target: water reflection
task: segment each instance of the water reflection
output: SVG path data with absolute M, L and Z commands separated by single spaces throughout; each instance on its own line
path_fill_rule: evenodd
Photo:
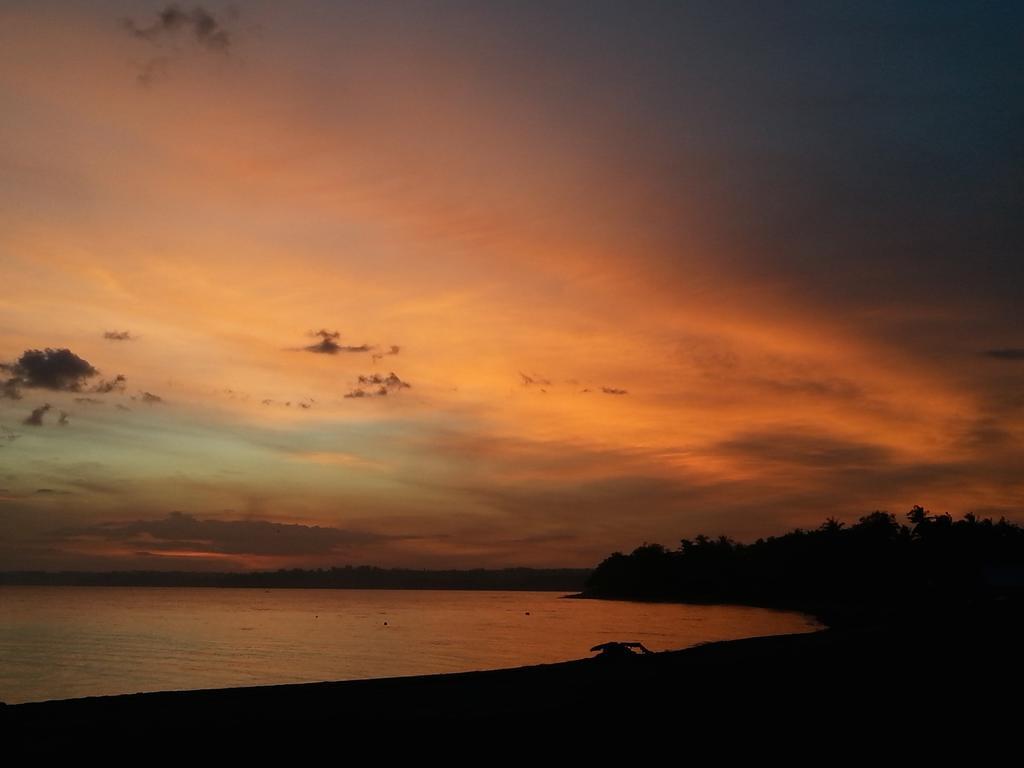
M 798 614 L 732 606 L 691 606 L 563 599 L 559 593 L 378 590 L 249 590 L 245 589 L 0 587 L 0 699 L 9 703 L 141 691 L 202 688 L 438 673 L 545 663 L 587 656 L 589 647 L 610 640 L 637 640 L 654 651 L 688 646 L 705 641 L 813 630 L 814 620 Z

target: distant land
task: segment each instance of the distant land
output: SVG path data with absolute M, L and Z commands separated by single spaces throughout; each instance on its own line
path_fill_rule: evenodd
M 592 571 L 588 569 L 544 569 L 522 568 L 450 570 L 387 569 L 369 566 L 345 566 L 315 570 L 291 569 L 251 572 L 128 571 L 93 572 L 73 571 L 52 572 L 32 571 L 0 572 L 0 586 L 80 586 L 269 588 L 390 589 L 490 590 L 581 591 Z

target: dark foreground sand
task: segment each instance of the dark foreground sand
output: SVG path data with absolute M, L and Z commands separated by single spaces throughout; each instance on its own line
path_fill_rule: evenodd
M 709 644 L 690 649 L 622 659 L 595 658 L 516 669 L 401 678 L 101 697 L 0 707 L 0 725 L 6 744 L 37 754 L 72 748 L 89 750 L 115 738 L 119 747 L 128 744 L 182 748 L 192 744 L 274 744 L 329 741 L 342 735 L 349 744 L 366 739 L 380 745 L 427 732 L 516 734 L 556 728 L 565 733 L 656 735 L 674 739 L 681 728 L 688 736 L 769 731 L 780 734 L 854 723 L 863 731 L 859 738 L 877 738 L 884 728 L 900 734 L 925 726 L 937 733 L 983 722 L 987 728 L 1022 728 L 1024 650 L 1019 607 L 1015 602 L 945 613 L 938 617 Z

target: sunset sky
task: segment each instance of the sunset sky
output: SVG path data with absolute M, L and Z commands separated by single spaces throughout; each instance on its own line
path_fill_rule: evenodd
M 0 569 L 240 569 L 368 564 L 423 567 L 592 566 L 613 550 L 722 532 L 742 541 L 884 509 L 903 515 L 914 503 L 956 515 L 970 511 L 1024 522 L 1024 8 L 1017 3 L 875 2 L 258 2 L 0 2 Z

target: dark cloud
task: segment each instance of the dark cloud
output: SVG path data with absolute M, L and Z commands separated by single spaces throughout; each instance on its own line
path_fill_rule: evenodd
M 104 403 L 102 399 L 87 397 L 76 397 L 75 402 L 86 405 L 100 405 Z
M 379 374 L 360 375 L 357 380 L 358 386 L 345 395 L 346 398 L 358 398 L 387 396 L 392 392 L 397 392 L 411 387 L 410 384 L 400 379 L 394 372 L 390 372 L 386 377 Z M 376 387 L 372 391 L 363 387 Z
M 37 388 L 71 392 L 81 392 L 87 380 L 98 375 L 99 371 L 88 362 L 67 349 L 48 349 L 42 350 L 26 350 L 16 362 L 4 364 L 0 367 L 11 374 L 0 386 L 0 397 L 11 399 L 21 399 L 21 388 Z M 87 391 L 98 393 L 107 393 L 123 390 L 126 379 L 122 374 L 110 380 L 103 380 Z M 90 402 L 91 398 L 75 398 L 81 402 Z M 66 417 L 62 417 L 61 423 L 66 423 Z
M 43 426 L 43 417 L 52 407 L 48 404 L 44 404 L 43 406 L 38 407 L 32 411 L 30 415 L 24 419 L 22 423 L 29 426 Z
M 90 364 L 67 349 L 48 349 L 42 350 L 26 350 L 16 362 L 2 365 L 4 369 L 12 374 L 3 384 L 5 396 L 15 400 L 20 398 L 19 388 L 39 388 L 63 391 L 79 392 L 86 379 L 97 375 L 98 371 Z
M 985 356 L 996 359 L 1014 361 L 1024 361 L 1024 348 L 1003 348 L 987 350 L 984 353 Z
M 367 375 L 361 375 L 357 378 L 360 385 L 379 385 L 391 390 L 398 390 L 412 387 L 409 383 L 401 380 L 394 372 L 390 372 L 385 378 L 378 374 Z
M 344 344 L 340 342 L 341 334 L 336 330 L 319 329 L 321 330 L 309 332 L 310 337 L 319 338 L 317 343 L 299 348 L 302 350 L 318 354 L 361 353 L 372 352 L 371 359 L 374 363 L 386 356 L 398 355 L 401 348 L 397 345 L 390 345 L 386 352 L 376 352 L 378 346 L 365 343 L 356 345 L 352 344 Z
M 141 26 L 131 19 L 124 20 L 124 25 L 135 37 L 159 44 L 168 39 L 177 37 L 179 33 L 192 34 L 197 43 L 210 50 L 225 53 L 229 50 L 231 39 L 229 32 L 213 13 L 200 6 L 194 6 L 189 12 L 171 3 L 158 13 L 156 20 L 149 26 Z
M 126 384 L 126 376 L 119 374 L 112 379 L 108 380 L 102 380 L 89 391 L 102 394 L 108 394 L 114 392 L 122 392 Z
M 232 520 L 200 519 L 186 513 L 174 512 L 161 519 L 106 523 L 89 526 L 63 529 L 54 533 L 56 539 L 65 541 L 98 539 L 158 553 L 181 550 L 202 551 L 220 555 L 246 555 L 291 556 L 342 554 L 349 547 L 379 542 L 392 537 L 362 531 L 255 520 Z
M 601 391 L 606 394 L 617 395 L 624 395 L 628 394 L 628 390 L 610 387 L 602 387 Z
M 141 398 L 144 403 L 152 404 L 156 404 L 163 403 L 163 398 L 147 391 L 141 392 Z
M 340 352 L 349 352 L 356 353 L 367 352 L 371 350 L 370 346 L 366 344 L 356 345 L 341 345 L 334 341 L 325 339 L 317 344 L 306 347 L 306 351 L 325 354 L 336 354 Z
M 134 340 L 134 338 L 129 331 L 104 331 L 103 337 L 108 340 L 117 341 L 129 341 Z
M 303 350 L 315 353 L 332 355 L 345 352 L 359 353 L 371 351 L 374 348 L 364 343 L 360 345 L 344 345 L 339 343 L 340 335 L 339 331 L 329 331 L 325 329 L 313 332 L 310 335 L 321 338 L 319 342 L 309 346 L 303 347 Z

